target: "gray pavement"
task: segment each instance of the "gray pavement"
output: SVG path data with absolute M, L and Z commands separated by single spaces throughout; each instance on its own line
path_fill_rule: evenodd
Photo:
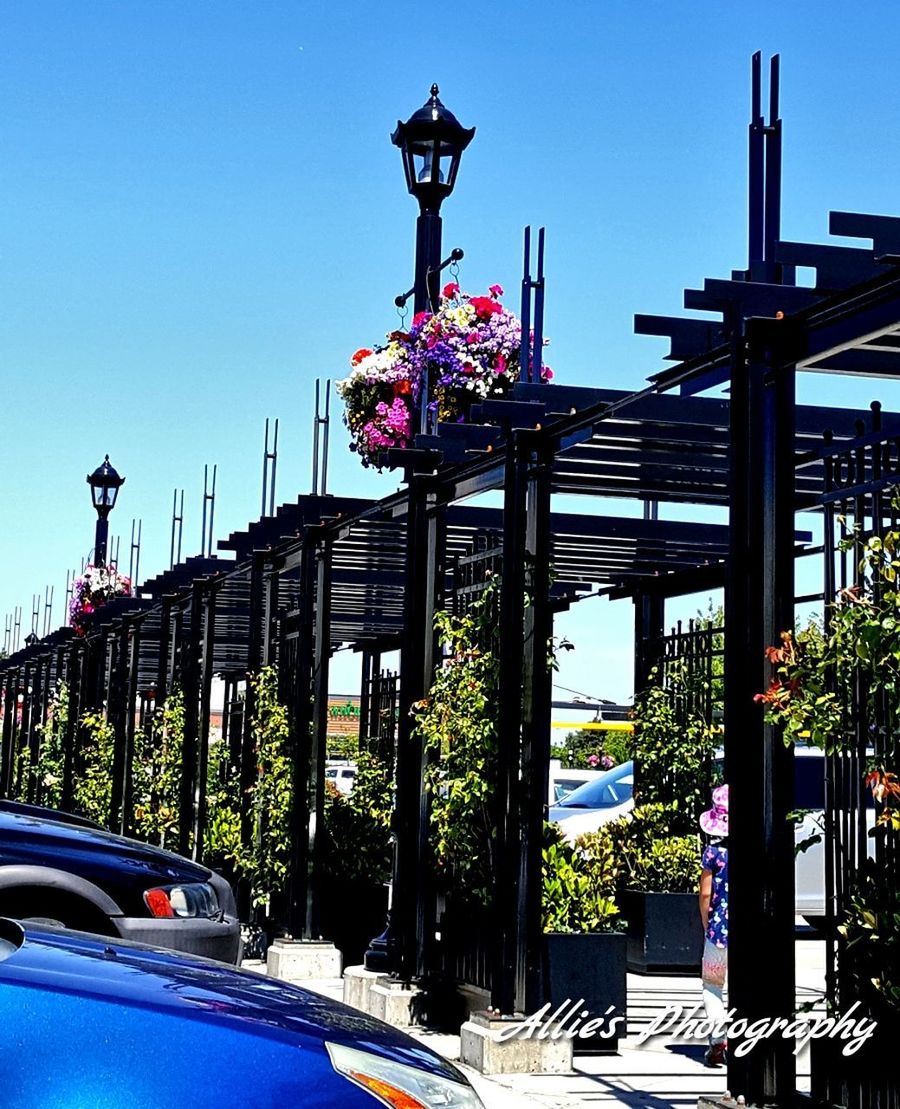
M 637 1109 L 692 1109 L 700 1095 L 722 1094 L 726 1087 L 725 1069 L 711 1070 L 703 1065 L 704 1044 L 673 1040 L 666 1034 L 638 1043 L 642 1031 L 670 1005 L 682 1005 L 684 1013 L 701 1002 L 699 979 L 628 975 L 628 1036 L 620 1042 L 617 1054 L 575 1056 L 575 1071 L 569 1075 L 508 1075 L 485 1077 L 463 1067 L 488 1109 L 510 1109 L 515 1106 L 534 1106 L 548 1109 L 619 1104 Z M 797 941 L 797 1002 L 815 1002 L 821 998 L 824 985 L 824 943 L 806 938 Z M 444 1056 L 458 1063 L 459 1037 L 416 1028 L 410 1033 Z M 308 988 L 339 1000 L 343 993 L 340 979 L 305 983 Z M 798 1056 L 798 1088 L 808 1088 L 808 1051 Z

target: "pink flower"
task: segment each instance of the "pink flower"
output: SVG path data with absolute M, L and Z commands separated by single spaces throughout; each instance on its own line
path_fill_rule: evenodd
M 587 759 L 588 765 L 592 767 L 596 767 L 600 762 L 600 758 L 595 754 L 591 754 Z
M 449 299 L 456 297 L 459 292 L 459 287 L 458 283 L 451 282 L 444 286 L 442 293 L 443 298 Z
M 496 284 L 489 287 L 489 292 L 494 298 L 501 297 L 504 293 L 503 287 L 497 284 Z
M 502 353 L 498 353 L 494 359 L 494 367 L 498 374 L 504 374 L 507 369 L 507 361 L 505 357 Z

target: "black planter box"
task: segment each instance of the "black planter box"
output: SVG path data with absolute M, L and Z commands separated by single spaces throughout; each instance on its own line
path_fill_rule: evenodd
M 627 957 L 627 970 L 638 973 L 659 973 L 700 976 L 703 945 L 703 935 L 699 912 L 697 895 L 693 893 L 648 893 L 629 891 L 623 895 L 622 909 L 627 921 L 628 950 Z
M 387 915 L 387 889 L 385 885 L 351 880 L 340 880 L 330 879 L 323 884 L 320 906 L 320 927 L 323 938 L 331 941 L 341 951 L 344 966 L 361 964 L 370 940 L 384 931 Z
M 626 1036 L 626 936 L 622 933 L 567 934 L 553 933 L 546 936 L 551 1007 L 548 1016 L 565 1003 L 571 1003 L 557 1016 L 567 1030 L 579 1027 L 589 1019 L 605 1018 L 604 1023 L 595 1035 L 588 1037 L 572 1037 L 575 1053 L 615 1052 L 620 1038 Z M 583 1011 L 588 1011 L 589 1017 L 580 1018 Z M 614 1010 L 606 1015 L 611 1005 Z M 577 1008 L 572 1007 L 581 1000 Z

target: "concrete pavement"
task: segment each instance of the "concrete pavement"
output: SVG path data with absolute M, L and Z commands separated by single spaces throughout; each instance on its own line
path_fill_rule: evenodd
M 679 1005 L 685 1013 L 701 1002 L 700 981 L 693 978 L 628 975 L 628 1033 L 616 1054 L 575 1056 L 575 1071 L 569 1075 L 508 1075 L 485 1077 L 463 1067 L 488 1109 L 511 1109 L 516 1106 L 567 1109 L 577 1106 L 623 1105 L 636 1109 L 693 1109 L 700 1095 L 722 1095 L 726 1088 L 725 1070 L 711 1070 L 703 1066 L 704 1043 L 672 1041 L 666 1034 L 638 1043 L 642 1031 L 669 1006 Z M 824 987 L 824 943 L 803 937 L 797 941 L 797 1003 L 818 1002 Z M 413 1028 L 411 1034 L 447 1058 L 459 1063 L 459 1037 Z M 343 997 L 341 979 L 305 983 L 305 987 L 339 1000 Z M 808 1088 L 808 1051 L 798 1057 L 799 1089 Z

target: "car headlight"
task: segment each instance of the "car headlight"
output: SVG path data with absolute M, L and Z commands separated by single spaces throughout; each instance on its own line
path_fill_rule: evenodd
M 152 915 L 158 918 L 213 918 L 219 915 L 219 905 L 217 896 L 212 886 L 206 883 L 189 883 L 149 889 L 143 893 L 144 901 Z
M 326 1042 L 326 1046 L 335 1070 L 364 1089 L 385 1105 L 399 1109 L 483 1109 L 483 1103 L 470 1086 L 364 1051 L 344 1045 Z

